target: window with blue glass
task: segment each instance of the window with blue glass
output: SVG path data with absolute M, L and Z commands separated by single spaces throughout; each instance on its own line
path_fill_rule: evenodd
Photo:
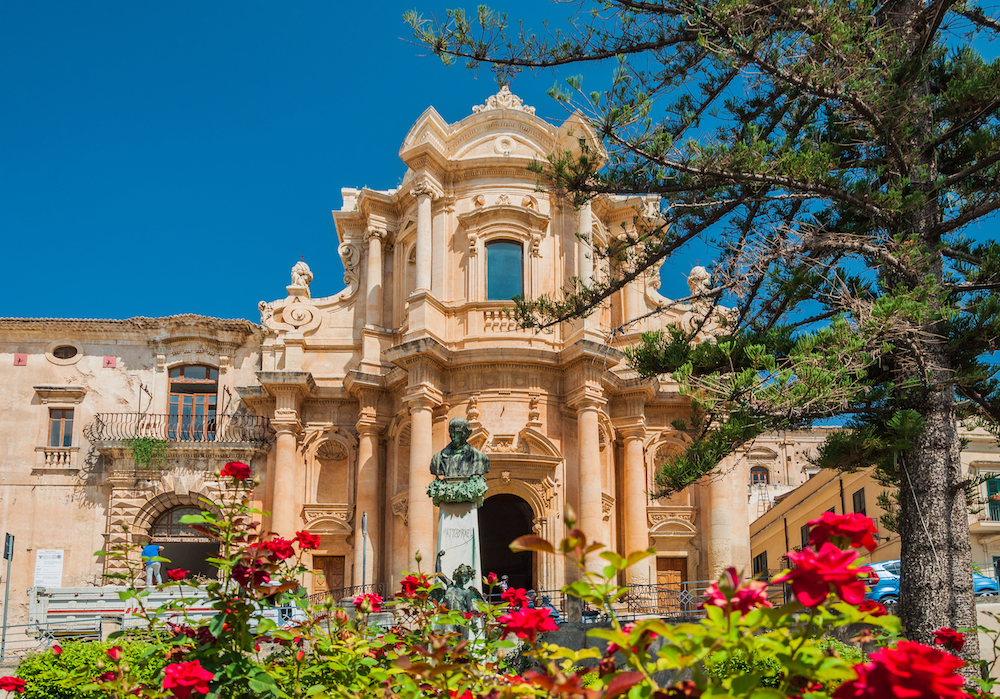
M 523 277 L 522 264 L 522 248 L 520 243 L 509 241 L 497 241 L 486 244 L 487 267 L 487 300 L 509 300 L 522 295 L 522 281 Z

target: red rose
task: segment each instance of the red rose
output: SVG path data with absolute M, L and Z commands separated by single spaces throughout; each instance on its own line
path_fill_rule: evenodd
M 115 661 L 119 661 L 123 656 L 123 649 L 119 646 L 113 646 L 106 651 L 106 655 Z
M 818 548 L 832 539 L 835 544 L 839 538 L 849 542 L 850 547 L 857 548 L 864 546 L 868 551 L 873 551 L 877 546 L 877 529 L 872 519 L 858 513 L 839 515 L 825 511 L 821 517 L 806 523 L 811 527 L 809 543 Z
M 854 667 L 858 677 L 841 685 L 834 693 L 834 699 L 883 699 L 887 697 L 904 697 L 908 699 L 966 699 L 967 695 L 963 690 L 964 678 L 955 671 L 964 665 L 962 660 L 951 654 L 919 643 L 903 640 L 894 649 L 888 648 L 871 653 L 872 662 Z
M 848 604 L 858 604 L 864 599 L 865 591 L 864 582 L 858 578 L 859 569 L 847 567 L 857 558 L 857 554 L 851 551 L 844 551 L 828 542 L 822 545 L 818 552 L 808 549 L 797 552 L 788 552 L 787 557 L 796 566 L 789 571 L 773 579 L 772 583 L 790 581 L 795 597 L 805 606 L 814 607 L 825 601 L 831 588 Z
M 321 541 L 319 536 L 304 531 L 296 532 L 295 540 L 297 540 L 301 549 L 305 550 L 310 549 L 319 549 Z
M 939 630 L 934 632 L 936 644 L 943 645 L 946 649 L 960 652 L 964 646 L 966 641 L 965 634 L 948 627 L 944 627 Z
M 367 593 L 355 597 L 354 602 L 356 610 L 367 613 L 372 612 L 380 612 L 382 608 L 381 606 L 384 601 L 382 597 L 376 593 Z
M 535 640 L 536 633 L 541 632 L 558 630 L 557 626 L 550 616 L 548 609 L 540 608 L 524 608 L 526 609 L 513 610 L 509 613 L 501 616 L 498 620 L 505 628 L 508 633 L 514 633 L 517 637 L 531 641 Z
M 706 599 L 702 606 L 717 606 L 744 614 L 757 607 L 772 607 L 771 603 L 767 599 L 767 584 L 761 581 L 748 581 L 743 583 L 734 567 L 729 567 L 718 582 L 713 581 L 706 592 Z
M 227 462 L 220 473 L 220 477 L 227 477 L 242 480 L 250 478 L 251 470 L 249 466 L 241 462 Z
M 401 591 L 399 596 L 405 598 L 412 598 L 420 596 L 425 596 L 432 585 L 425 574 L 420 574 L 417 576 L 411 574 L 405 577 L 401 582 Z
M 108 671 L 96 677 L 96 681 L 101 682 L 113 682 L 118 678 L 118 674 L 114 671 Z
M 6 676 L 4 677 L 0 677 L 0 690 L 24 694 L 26 681 L 18 677 Z
M 490 572 L 484 579 L 484 584 L 489 587 L 493 587 L 497 585 L 498 581 L 497 575 L 493 572 Z
M 261 548 L 271 552 L 276 558 L 284 560 L 296 555 L 291 541 L 280 537 L 276 537 L 261 544 Z
M 172 581 L 176 582 L 184 580 L 186 578 L 190 571 L 179 568 L 175 568 L 177 569 L 172 569 L 167 572 L 167 577 Z
M 501 593 L 501 599 L 509 604 L 512 609 L 521 609 L 529 604 L 529 599 L 526 594 L 526 590 L 522 588 L 509 588 Z
M 859 611 L 865 612 L 874 617 L 879 617 L 887 615 L 887 610 L 882 604 L 873 600 L 865 599 L 858 607 Z
M 61 646 L 58 644 L 56 644 L 52 646 L 52 651 L 55 656 L 59 656 L 63 653 Z
M 209 692 L 208 682 L 214 679 L 214 674 L 203 668 L 197 660 L 168 665 L 164 670 L 163 688 L 169 691 L 178 699 L 188 699 L 194 691 L 203 695 Z

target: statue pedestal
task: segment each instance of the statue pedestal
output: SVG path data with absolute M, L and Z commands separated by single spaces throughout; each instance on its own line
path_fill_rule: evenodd
M 468 565 L 475 570 L 475 575 L 467 587 L 473 587 L 481 592 L 482 588 L 481 554 L 478 521 L 478 506 L 471 502 L 442 502 L 439 506 L 439 514 L 437 544 L 436 552 L 443 552 L 440 562 L 440 570 L 450 579 L 454 579 L 454 571 L 462 564 Z

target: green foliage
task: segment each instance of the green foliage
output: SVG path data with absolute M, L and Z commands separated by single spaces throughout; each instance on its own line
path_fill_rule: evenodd
M 136 466 L 140 466 L 148 468 L 154 466 L 162 465 L 165 461 L 167 450 L 167 440 L 150 437 L 136 437 L 125 440 L 125 444 L 130 450 L 132 458 Z
M 443 502 L 475 502 L 477 506 L 482 504 L 484 496 L 488 488 L 485 479 L 482 475 L 475 474 L 464 480 L 460 481 L 448 481 L 438 478 L 431 481 L 427 488 L 427 494 L 432 500 L 436 507 Z
M 103 670 L 108 661 L 106 651 L 114 645 L 121 645 L 125 661 L 135 668 L 135 674 L 142 681 L 148 683 L 156 679 L 161 672 L 166 662 L 157 645 L 140 641 L 108 642 L 84 641 L 68 641 L 61 644 L 62 653 L 58 656 L 48 651 L 34 654 L 21 661 L 17 668 L 17 675 L 27 681 L 24 699 L 102 699 L 109 696 L 108 692 L 97 688 L 83 689 L 84 685 L 91 684 Z
M 730 654 L 720 653 L 718 658 L 706 663 L 706 670 L 711 677 L 717 678 L 721 681 L 732 676 L 747 675 L 752 675 L 760 678 L 760 687 L 777 688 L 782 684 L 783 669 L 780 663 L 773 657 L 758 658 L 744 650 L 739 650 Z

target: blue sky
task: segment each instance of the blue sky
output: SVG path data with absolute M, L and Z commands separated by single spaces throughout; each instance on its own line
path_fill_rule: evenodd
M 428 15 L 460 3 L 443 0 L 378 0 L 366 3 L 302 0 L 291 3 L 228 0 L 159 2 L 60 2 L 7 2 L 0 6 L 0 79 L 0 230 L 7 252 L 0 260 L 0 316 L 125 318 L 190 313 L 258 320 L 257 300 L 283 297 L 291 266 L 303 255 L 314 271 L 313 295 L 332 295 L 344 286 L 330 210 L 341 208 L 341 187 L 397 187 L 406 169 L 396 155 L 407 130 L 425 108 L 432 105 L 449 121 L 458 121 L 497 89 L 492 73 L 447 66 L 411 42 L 401 14 L 415 6 Z M 512 89 L 553 123 L 566 118 L 564 109 L 544 93 L 558 78 L 547 73 L 518 75 Z M 569 6 L 528 0 L 503 0 L 491 4 L 515 16 L 562 17 Z M 667 275 L 661 293 L 678 298 L 688 292 L 681 273 Z M 598 88 L 600 71 L 584 87 Z
M 305 0 L 290 3 L 214 0 L 207 2 L 102 2 L 7 2 L 0 8 L 0 92 L 0 200 L 6 252 L 0 264 L 0 316 L 120 318 L 194 312 L 212 316 L 258 318 L 257 301 L 283 297 L 291 266 L 303 255 L 314 271 L 313 295 L 335 294 L 344 283 L 330 211 L 341 207 L 341 187 L 397 187 L 406 170 L 397 153 L 409 126 L 431 104 L 449 121 L 458 121 L 497 89 L 492 73 L 447 66 L 412 43 L 402 16 L 415 0 L 357 3 Z M 552 122 L 566 118 L 563 108 L 544 94 L 556 78 L 524 74 L 515 81 L 513 90 Z M 556 15 L 562 7 L 524 1 L 496 3 L 515 12 L 541 8 Z M 429 0 L 419 8 L 427 14 L 455 4 Z

